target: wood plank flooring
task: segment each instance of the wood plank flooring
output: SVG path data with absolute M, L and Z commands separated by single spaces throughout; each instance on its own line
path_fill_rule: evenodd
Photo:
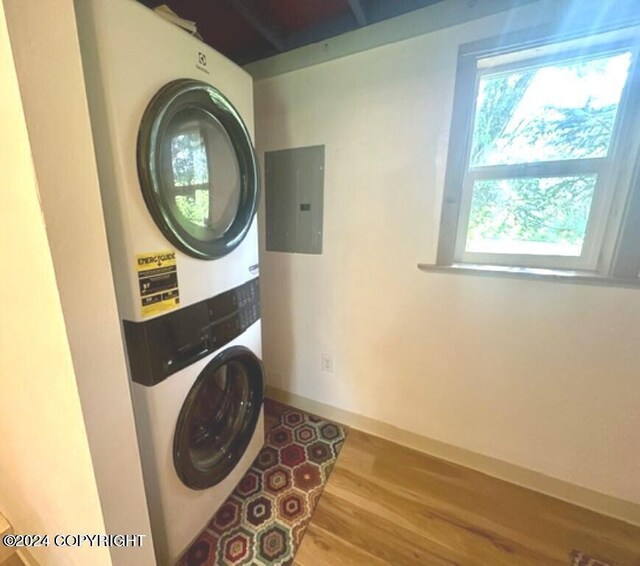
M 640 529 L 622 522 L 424 454 L 356 430 L 351 429 L 295 559 L 295 566 L 438 566 L 442 565 L 525 566 L 567 566 L 571 564 L 570 554 L 574 549 L 617 566 L 640 566 Z M 269 399 L 266 412 L 267 431 L 286 407 Z

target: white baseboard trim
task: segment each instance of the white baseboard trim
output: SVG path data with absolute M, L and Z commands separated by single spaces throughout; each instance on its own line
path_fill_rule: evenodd
M 40 565 L 26 548 L 18 549 L 17 553 L 22 562 L 25 566 L 40 566 Z
M 16 563 L 16 556 L 20 563 L 29 566 L 39 566 L 39 565 L 25 547 L 17 549 L 0 544 L 0 566 L 11 559 L 12 564 Z M 0 512 L 0 539 L 7 534 L 14 534 L 14 530 L 6 518 Z
M 13 534 L 13 530 L 10 524 L 6 518 L 0 512 L 0 539 L 5 535 L 9 534 Z M 0 544 L 0 564 L 9 558 L 14 551 L 14 549 Z
M 427 454 L 483 473 L 491 476 L 629 523 L 640 527 L 640 505 L 611 496 L 586 488 L 513 464 L 422 436 L 374 419 L 327 405 L 271 386 L 266 387 L 266 396 L 275 400 L 328 419 Z

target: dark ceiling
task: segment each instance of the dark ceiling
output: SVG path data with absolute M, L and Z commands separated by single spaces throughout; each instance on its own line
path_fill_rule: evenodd
M 241 65 L 312 43 L 318 42 L 340 34 L 434 4 L 443 0 L 138 0 L 152 8 L 166 3 L 179 17 L 197 22 L 198 31 L 206 43 Z

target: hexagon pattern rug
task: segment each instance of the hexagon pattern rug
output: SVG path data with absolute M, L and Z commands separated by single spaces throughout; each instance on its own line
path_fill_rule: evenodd
M 291 564 L 346 436 L 346 430 L 341 426 L 297 410 L 288 410 L 281 415 L 278 423 L 269 431 L 266 443 L 251 467 L 231 495 L 220 508 L 206 528 L 179 560 L 179 566 L 246 565 L 257 566 L 287 566 Z

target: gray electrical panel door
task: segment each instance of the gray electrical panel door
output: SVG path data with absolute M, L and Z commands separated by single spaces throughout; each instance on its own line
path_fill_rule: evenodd
M 266 241 L 267 250 L 296 253 L 322 254 L 323 226 L 324 145 L 267 152 L 265 157 Z

